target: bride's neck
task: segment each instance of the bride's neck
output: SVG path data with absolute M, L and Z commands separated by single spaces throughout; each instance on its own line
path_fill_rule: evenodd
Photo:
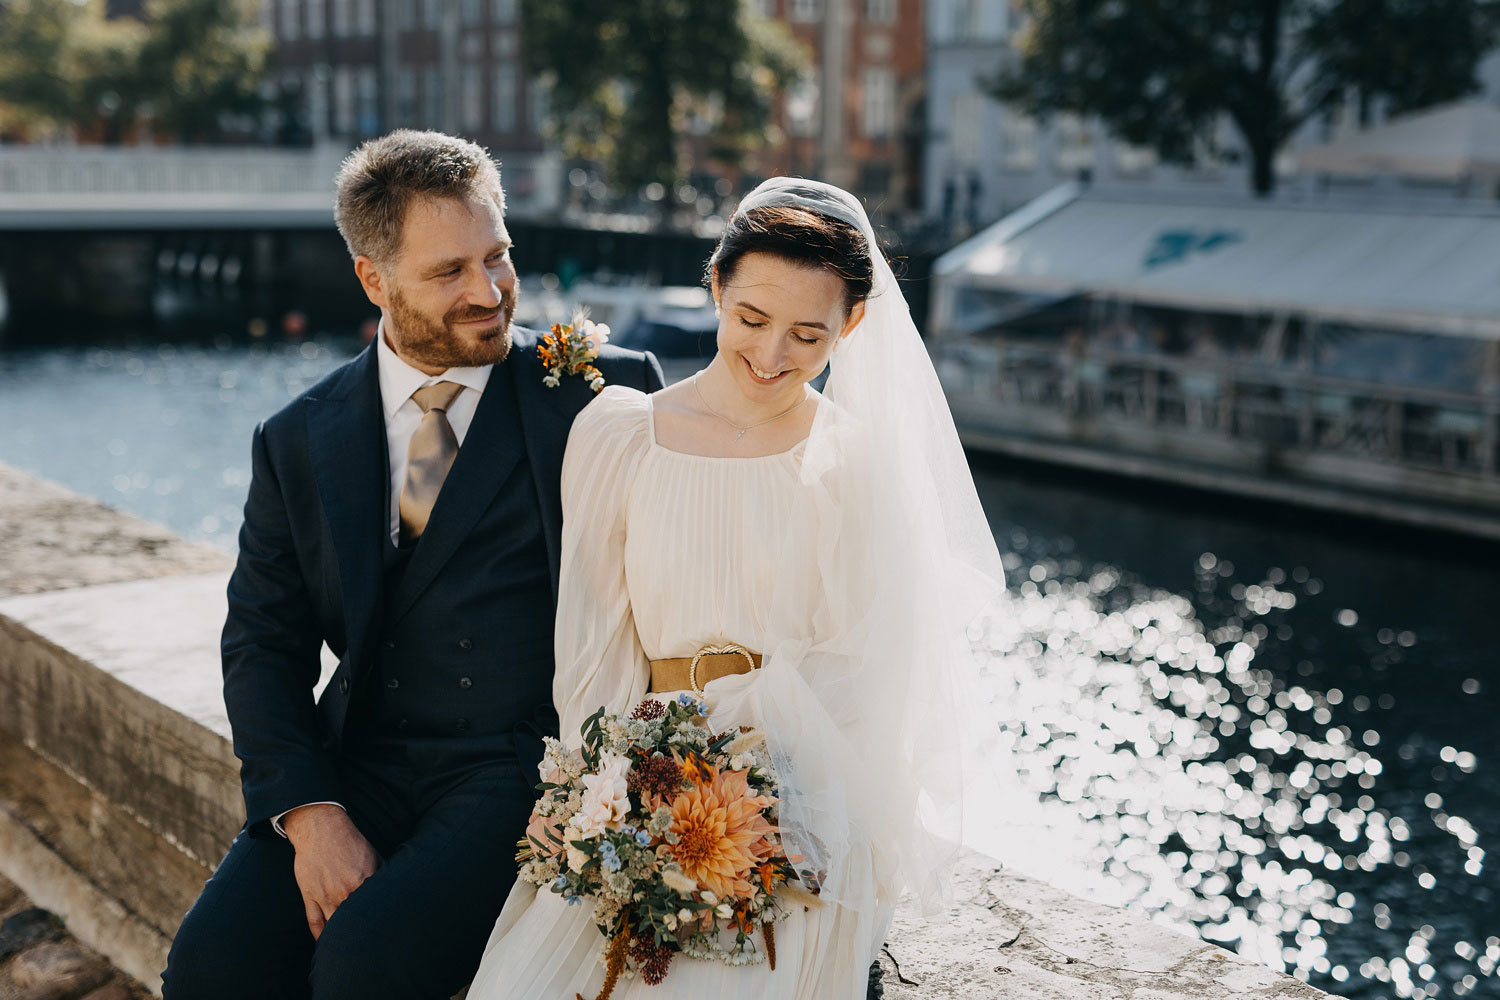
M 697 388 L 713 411 L 741 426 L 747 426 L 775 417 L 803 400 L 807 392 L 806 383 L 797 383 L 768 401 L 753 400 L 742 391 L 722 355 L 716 355 L 709 365 L 697 377 Z

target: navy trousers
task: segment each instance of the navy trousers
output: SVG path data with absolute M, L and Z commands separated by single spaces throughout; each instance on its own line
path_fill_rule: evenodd
M 178 931 L 163 978 L 164 1000 L 418 1000 L 446 1000 L 470 981 L 516 872 L 515 851 L 535 799 L 536 768 L 515 759 L 436 767 L 400 743 L 366 749 L 339 762 L 343 799 L 353 821 L 383 859 L 378 870 L 342 903 L 314 942 L 293 872 L 293 849 L 283 838 L 253 838 L 241 831 Z

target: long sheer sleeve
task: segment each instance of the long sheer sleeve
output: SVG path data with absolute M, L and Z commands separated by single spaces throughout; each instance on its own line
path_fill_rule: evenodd
M 563 518 L 559 597 L 556 619 L 553 699 L 560 717 L 562 742 L 577 745 L 581 723 L 602 706 L 611 712 L 625 711 L 647 694 L 650 666 L 638 637 L 627 588 L 624 551 L 628 500 L 640 463 L 650 446 L 649 402 L 642 392 L 621 386 L 609 386 L 577 416 L 568 439 L 560 480 Z

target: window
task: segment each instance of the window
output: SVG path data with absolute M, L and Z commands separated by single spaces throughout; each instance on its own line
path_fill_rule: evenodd
M 442 75 L 439 67 L 431 66 L 424 71 L 424 104 L 422 116 L 422 126 L 429 128 L 441 128 L 443 124 L 443 97 Z
M 475 131 L 483 127 L 483 85 L 479 66 L 475 64 L 468 64 L 461 67 L 460 80 L 460 127 L 467 131 Z
M 890 69 L 883 67 L 872 67 L 864 69 L 862 88 L 862 125 L 865 135 L 874 138 L 888 138 L 894 129 L 896 92 L 894 75 Z
M 417 99 L 416 74 L 412 68 L 403 66 L 397 72 L 396 114 L 397 120 L 393 125 L 399 127 L 415 125 L 417 113 Z
M 866 20 L 871 23 L 880 24 L 894 24 L 897 19 L 897 0 L 866 0 L 865 11 Z
M 867 164 L 860 167 L 858 190 L 863 197 L 871 201 L 879 201 L 891 195 L 894 172 L 890 165 L 878 164 Z
M 1121 142 L 1116 142 L 1113 149 L 1116 171 L 1123 176 L 1141 176 L 1147 174 L 1157 165 L 1158 159 L 1154 150 L 1149 147 L 1136 146 Z
M 320 38 L 324 35 L 325 21 L 325 15 L 324 0 L 307 0 L 307 12 L 306 33 L 308 38 L 313 39 Z
M 409 30 L 416 27 L 417 19 L 417 10 L 418 0 L 398 0 L 399 6 L 399 25 L 402 29 Z
M 977 168 L 981 162 L 982 154 L 984 98 L 979 92 L 969 91 L 953 95 L 950 101 L 948 131 L 950 164 L 955 168 L 962 170 Z
M 749 0 L 750 8 L 755 15 L 763 18 L 770 19 L 776 17 L 776 0 Z
M 283 40 L 290 41 L 296 40 L 299 36 L 298 16 L 299 12 L 298 0 L 281 0 L 279 22 L 280 36 Z
M 1057 115 L 1053 132 L 1053 167 L 1057 172 L 1071 174 L 1092 168 L 1094 161 L 1092 128 L 1079 116 L 1070 112 Z
M 357 75 L 357 92 L 358 96 L 356 128 L 361 135 L 372 135 L 380 132 L 379 94 L 377 73 L 374 67 L 366 66 L 359 69 Z
M 357 10 L 358 14 L 358 32 L 363 35 L 374 35 L 377 29 L 376 20 L 376 0 L 358 0 Z
M 332 130 L 335 134 L 348 135 L 355 130 L 355 90 L 353 69 L 348 66 L 339 66 L 334 69 L 332 80 L 333 86 L 333 117 Z
M 352 12 L 353 0 L 332 0 L 331 34 L 336 37 L 346 37 L 352 33 Z
M 481 22 L 483 14 L 483 0 L 463 0 L 462 7 L 462 19 L 464 24 L 473 25 Z
M 423 0 L 423 26 L 430 29 L 436 29 L 441 26 L 443 9 L 442 0 Z
M 275 32 L 275 0 L 261 0 L 258 6 L 259 12 L 259 22 L 262 29 L 268 34 L 274 36 Z
M 954 43 L 978 41 L 983 39 L 998 40 L 1004 37 L 1005 5 L 997 0 L 937 0 L 936 15 L 933 22 L 935 41 Z
M 530 81 L 528 110 L 529 116 L 528 125 L 533 132 L 539 133 L 543 132 L 549 112 L 550 104 L 549 95 L 546 86 L 538 81 Z
M 788 130 L 794 136 L 808 137 L 814 135 L 819 117 L 819 87 L 817 79 L 813 71 L 809 69 L 804 71 L 800 79 L 788 89 L 786 100 L 786 111 Z
M 319 66 L 305 73 L 303 85 L 312 133 L 316 136 L 326 135 L 330 127 L 331 111 L 329 105 L 329 76 L 326 66 Z
M 518 0 L 492 0 L 492 16 L 495 23 L 503 25 L 509 25 L 515 23 L 518 17 Z
M 1008 111 L 1001 116 L 1000 137 L 1000 163 L 1003 168 L 1010 171 L 1027 172 L 1034 171 L 1038 163 L 1037 137 L 1038 131 L 1036 120 L 1021 114 Z
M 519 80 L 518 71 L 514 65 L 499 66 L 494 70 L 492 102 L 492 125 L 496 132 L 509 133 L 515 131 L 517 126 L 517 117 Z
M 821 0 L 791 0 L 791 19 L 800 22 L 814 22 L 820 20 L 823 12 Z

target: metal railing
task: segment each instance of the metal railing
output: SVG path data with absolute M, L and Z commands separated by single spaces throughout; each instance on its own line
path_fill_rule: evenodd
M 169 196 L 312 195 L 331 198 L 337 172 L 349 149 L 341 145 L 326 144 L 304 149 L 257 147 L 106 147 L 0 146 L 0 197 L 12 203 L 26 197 L 91 196 L 108 206 L 131 207 L 133 195 L 152 203 Z M 502 171 L 509 204 L 531 214 L 557 208 L 562 164 L 556 152 L 507 153 Z
M 249 148 L 95 147 L 50 147 L 0 146 L 0 194 L 106 194 L 215 192 L 220 193 L 250 193 L 331 192 L 334 177 L 347 149 L 331 146 L 304 149 Z
M 1346 456 L 1482 479 L 1494 483 L 1500 480 L 1500 386 L 1488 392 L 1466 392 L 1335 378 L 1260 364 L 1093 350 L 1078 356 L 1031 346 L 970 341 L 934 344 L 935 359 L 948 389 L 988 398 L 1000 406 L 1050 411 L 1078 418 L 1098 418 L 1290 450 Z

